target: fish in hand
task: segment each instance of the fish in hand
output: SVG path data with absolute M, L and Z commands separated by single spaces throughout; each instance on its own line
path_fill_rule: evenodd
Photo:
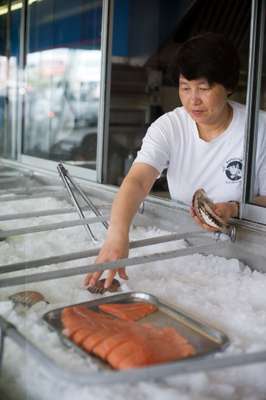
M 214 204 L 211 199 L 209 199 L 204 189 L 201 188 L 196 191 L 193 196 L 192 202 L 192 206 L 195 213 L 202 223 L 207 225 L 212 228 L 216 229 L 218 231 L 225 232 L 227 233 L 229 225 L 219 216 L 214 212 Z
M 106 279 L 103 278 L 103 279 L 98 280 L 93 286 L 89 286 L 87 289 L 89 292 L 97 294 L 103 294 L 108 291 L 111 292 L 117 292 L 121 286 L 119 281 L 117 279 L 113 279 L 112 283 L 111 284 L 108 288 L 105 288 L 105 283 Z

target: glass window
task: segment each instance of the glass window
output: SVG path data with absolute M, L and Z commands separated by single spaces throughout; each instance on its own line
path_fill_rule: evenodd
M 1 1 L 0 4 L 0 156 L 11 159 L 16 159 L 18 147 L 18 104 L 19 96 L 24 95 L 24 87 L 19 78 L 20 50 L 20 38 L 21 24 L 22 2 L 12 1 Z
M 10 158 L 15 159 L 17 158 L 18 142 L 18 102 L 19 96 L 23 96 L 24 92 L 24 87 L 19 82 L 20 49 L 21 13 L 21 8 L 17 8 L 15 2 L 11 3 L 9 18 L 8 43 L 8 77 L 7 86 L 8 108 L 8 118 L 6 134 L 8 141 L 8 154 Z
M 6 134 L 7 130 L 7 93 L 8 67 L 7 46 L 7 31 L 8 13 L 8 9 L 6 1 L 0 1 L 0 155 L 5 157 L 8 154 L 9 150 L 8 138 Z
M 262 44 L 261 49 L 262 65 L 261 82 L 259 91 L 260 93 L 260 98 L 259 105 L 260 111 L 258 116 L 257 133 L 257 148 L 255 164 L 255 171 L 254 173 L 255 177 L 253 189 L 253 200 L 255 204 L 266 207 L 266 37 L 265 18 L 264 20 L 264 29 L 263 36 L 264 37 L 260 38 Z M 264 8 L 264 13 L 265 15 L 265 6 Z M 264 18 L 266 17 L 264 14 Z
M 181 0 L 114 0 L 114 9 L 113 38 L 112 54 L 110 108 L 109 135 L 109 150 L 107 167 L 105 173 L 105 182 L 119 185 L 127 172 L 141 145 L 144 136 L 149 125 L 162 114 L 172 110 L 179 105 L 177 83 L 170 72 L 173 59 L 179 45 L 189 38 L 200 33 L 210 31 L 224 34 L 232 41 L 239 50 L 241 61 L 241 75 L 239 88 L 231 99 L 245 104 L 246 98 L 249 47 L 249 34 L 251 2 L 247 0 L 237 0 L 233 2 L 217 2 L 202 0 L 195 1 Z M 153 193 L 162 197 L 169 196 L 166 179 L 166 171 L 164 171 L 153 187 Z
M 102 1 L 66 0 L 44 0 L 30 5 L 28 15 L 28 46 L 26 58 L 25 113 L 25 123 L 24 127 L 22 152 L 27 155 L 56 161 L 63 160 L 92 169 L 96 169 L 96 158 L 98 119 L 100 95 Z
M 254 30 L 253 52 L 254 56 L 250 66 L 252 72 L 251 91 L 249 123 L 249 133 L 250 139 L 248 152 L 247 173 L 247 185 L 249 189 L 249 193 L 246 200 L 251 204 L 266 207 L 266 30 L 265 26 L 266 14 L 265 0 L 261 2 L 254 2 L 254 6 L 256 11 L 257 20 L 254 25 L 257 26 L 257 31 Z M 256 219 L 256 216 L 259 211 L 253 211 Z

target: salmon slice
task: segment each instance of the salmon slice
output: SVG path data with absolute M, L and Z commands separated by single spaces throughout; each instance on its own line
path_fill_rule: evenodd
M 63 326 L 69 332 L 71 340 L 89 352 L 95 354 L 99 357 L 105 360 L 114 368 L 119 369 L 123 369 L 146 366 L 160 363 L 174 361 L 178 359 L 190 356 L 196 353 L 195 348 L 181 335 L 172 327 L 159 328 L 151 324 L 141 324 L 137 322 L 115 319 L 107 315 L 93 311 L 83 306 L 77 306 L 64 309 L 61 316 Z
M 78 345 L 81 345 L 86 338 L 90 335 L 90 332 L 88 328 L 80 328 L 82 329 L 78 329 L 71 337 L 74 342 Z
M 103 330 L 96 332 L 95 333 L 88 336 L 82 343 L 82 347 L 89 352 L 93 352 L 94 347 L 96 346 L 108 337 L 109 333 Z
M 72 337 L 73 341 L 77 344 L 82 345 L 83 348 L 90 352 L 93 352 L 95 346 L 99 345 L 102 341 L 111 336 L 119 332 L 120 328 L 119 324 L 113 324 L 113 319 L 108 316 L 98 313 L 88 309 L 83 306 L 73 307 L 75 318 L 82 318 L 82 328 L 78 330 Z M 83 324 L 87 325 L 87 330 L 83 328 Z M 79 322 L 77 326 L 81 326 Z
M 121 303 L 110 303 L 102 304 L 98 306 L 100 310 L 117 317 L 118 318 L 124 320 L 129 320 L 136 321 L 158 310 L 156 306 L 152 304 L 143 302 L 139 302 L 137 303 L 131 303 L 127 304 Z
M 117 333 L 117 334 L 107 337 L 107 338 L 94 347 L 93 352 L 98 356 L 103 359 L 106 359 L 113 349 L 119 345 L 127 341 L 128 341 L 127 329 L 125 331 Z
M 86 329 L 88 328 L 88 324 L 85 320 L 80 318 L 74 311 L 74 308 L 65 308 L 62 313 L 61 315 L 61 319 L 63 324 L 65 328 L 64 333 L 68 335 L 66 336 L 72 337 L 73 334 L 77 331 L 81 329 Z
M 122 345 L 109 354 L 108 359 L 109 362 L 118 369 L 125 369 L 135 367 L 141 367 L 165 362 L 169 362 L 184 358 L 195 354 L 195 350 L 182 336 L 178 334 L 174 328 L 164 328 L 160 330 L 156 329 L 149 330 L 146 335 L 138 336 L 135 341 L 130 341 L 122 346 Z
M 101 320 L 101 316 L 97 313 L 91 312 L 87 312 L 87 308 L 74 308 L 65 309 L 63 315 L 62 319 L 64 324 L 68 324 L 67 332 L 69 337 L 78 345 L 80 345 L 90 352 L 96 343 L 97 345 L 99 341 L 105 338 L 109 334 L 105 330 L 105 325 Z
M 63 310 L 61 318 L 64 326 L 65 326 L 64 333 L 71 338 L 75 335 L 78 331 L 86 329 L 90 334 L 93 332 L 98 331 L 102 325 L 103 329 L 108 321 L 105 316 L 104 322 L 102 321 L 99 313 L 96 313 L 90 310 L 90 314 L 86 313 L 87 309 L 85 307 L 81 308 L 75 307 L 68 307 Z M 112 321 L 112 318 L 109 319 Z
M 139 354 L 139 360 L 141 360 L 141 365 L 147 365 L 146 358 L 147 358 L 147 354 L 145 348 L 144 348 L 140 345 L 139 341 L 135 341 L 133 337 L 132 339 L 120 344 L 111 351 L 107 357 L 107 361 L 116 369 L 121 369 L 119 364 L 122 364 L 123 360 L 127 358 L 132 354 L 137 353 Z
M 117 347 L 119 345 L 125 342 L 128 342 L 131 337 L 135 335 L 136 337 L 139 333 L 139 326 L 134 322 L 129 323 L 128 321 L 122 321 L 122 324 L 120 324 L 118 332 L 112 335 L 111 335 L 94 347 L 93 352 L 100 357 L 104 359 L 106 359 L 113 349 Z

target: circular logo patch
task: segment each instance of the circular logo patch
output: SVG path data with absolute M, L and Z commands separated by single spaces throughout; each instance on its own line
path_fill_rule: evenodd
M 225 170 L 225 173 L 228 179 L 232 181 L 239 181 L 242 177 L 242 160 L 240 159 L 232 159 L 226 162 Z

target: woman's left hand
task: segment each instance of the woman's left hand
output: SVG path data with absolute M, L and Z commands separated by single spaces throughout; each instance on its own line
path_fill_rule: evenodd
M 226 223 L 232 218 L 238 218 L 239 208 L 238 202 L 232 201 L 233 202 L 215 203 L 214 210 L 214 212 L 223 219 Z
M 228 222 L 231 218 L 235 218 L 238 217 L 238 203 L 236 202 L 223 202 L 219 203 L 215 203 L 213 209 L 213 210 L 219 217 L 223 219 L 225 223 L 229 223 Z M 196 223 L 200 225 L 201 227 L 210 232 L 215 232 L 218 230 L 204 223 L 198 218 L 193 209 L 192 207 L 190 210 L 191 215 Z

